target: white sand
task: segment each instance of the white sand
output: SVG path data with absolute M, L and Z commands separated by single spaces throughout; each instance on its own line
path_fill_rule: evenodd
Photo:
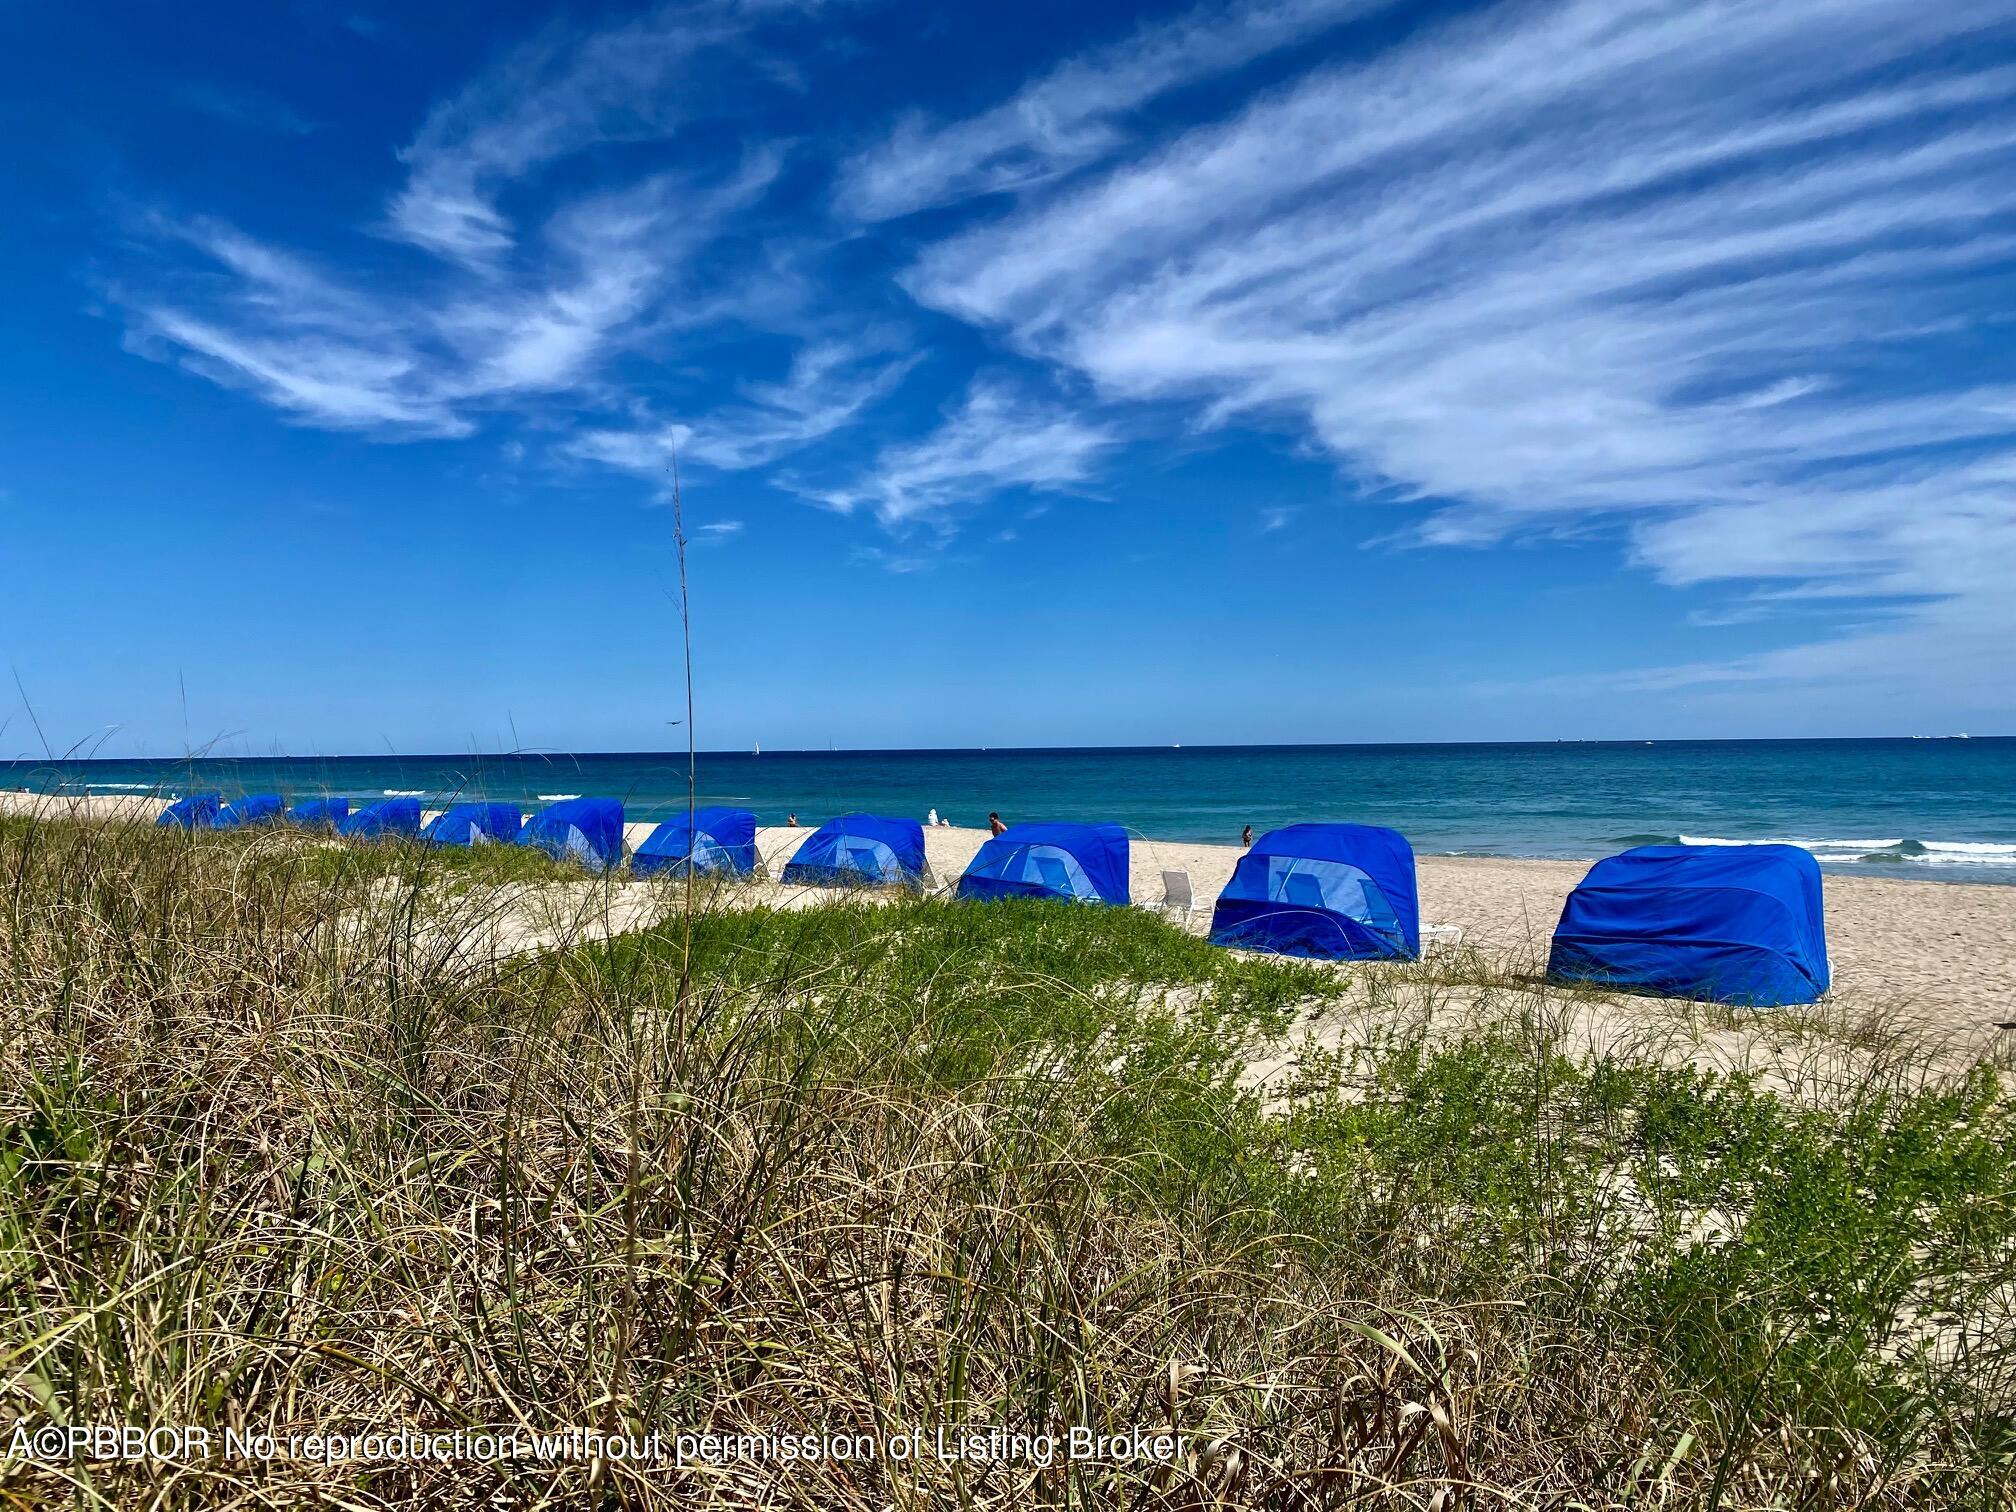
M 89 819 L 112 822 L 154 823 L 166 806 L 166 801 L 148 794 L 123 795 L 61 796 L 40 794 L 19 790 L 0 790 L 0 814 L 49 818 Z

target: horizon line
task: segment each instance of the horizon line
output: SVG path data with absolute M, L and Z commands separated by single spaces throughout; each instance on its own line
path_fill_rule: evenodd
M 1613 746 L 1733 746 L 1896 743 L 2012 740 L 2016 735 L 1956 733 L 1935 735 L 1724 737 L 1616 736 L 1513 740 L 1426 740 L 1211 743 L 876 747 L 782 747 L 767 751 L 732 748 L 693 751 L 692 759 L 828 756 L 1021 755 L 1108 753 L 1133 755 L 1187 751 L 1204 753 L 1473 748 L 1547 748 L 1566 745 Z M 155 756 L 24 756 L 0 758 L 3 767 L 140 765 L 201 762 L 434 761 L 657 758 L 674 762 L 689 759 L 687 750 L 574 750 L 552 747 L 483 752 L 205 754 L 192 752 Z

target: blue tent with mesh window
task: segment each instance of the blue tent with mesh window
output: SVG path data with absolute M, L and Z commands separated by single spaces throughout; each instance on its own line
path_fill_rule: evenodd
M 1789 844 L 1641 846 L 1597 862 L 1568 898 L 1553 938 L 1547 974 L 1554 979 L 1748 1006 L 1808 1004 L 1826 991 L 1830 982 L 1819 865 L 1809 851 Z
M 509 803 L 465 802 L 452 805 L 428 823 L 422 833 L 422 839 L 431 844 L 464 847 L 486 844 L 514 844 L 522 828 L 522 816 L 518 807 Z
M 284 804 L 279 794 L 247 795 L 223 808 L 216 817 L 215 828 L 234 828 L 261 825 L 279 821 Z
M 157 819 L 157 827 L 178 827 L 190 830 L 211 827 L 219 814 L 220 794 L 211 792 L 188 795 L 170 804 Z
M 572 861 L 590 870 L 603 871 L 615 867 L 622 861 L 624 841 L 623 804 L 618 800 L 603 798 L 576 798 L 555 803 L 527 819 L 516 843 L 545 851 L 555 859 Z
M 1414 854 L 1406 838 L 1385 827 L 1310 822 L 1267 831 L 1241 858 L 1214 908 L 1210 940 L 1216 944 L 1286 955 L 1327 959 L 1411 959 L 1419 957 L 1419 913 Z
M 640 875 L 679 870 L 689 863 L 696 874 L 750 876 L 757 866 L 755 814 L 747 810 L 725 807 L 706 807 L 673 818 L 657 826 L 631 857 L 632 872 Z
M 1130 903 L 1129 844 L 1125 830 L 1114 824 L 1026 823 L 1011 826 L 984 844 L 960 878 L 956 895 L 963 900 L 991 900 L 1015 896 L 1122 905 Z
M 345 797 L 306 800 L 287 810 L 283 817 L 283 823 L 303 828 L 329 830 L 333 829 L 345 820 L 349 813 L 349 800 Z
M 421 807 L 419 799 L 414 797 L 388 797 L 350 814 L 337 824 L 338 834 L 355 838 L 417 837 L 420 829 Z
M 797 850 L 783 871 L 781 880 L 787 884 L 834 886 L 893 884 L 921 887 L 925 870 L 923 829 L 919 821 L 855 813 L 823 823 Z

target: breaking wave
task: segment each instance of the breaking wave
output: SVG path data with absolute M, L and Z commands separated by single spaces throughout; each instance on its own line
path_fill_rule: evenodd
M 1694 845 L 1788 844 L 1806 848 L 1822 863 L 1845 864 L 1862 862 L 1895 864 L 1910 863 L 1938 866 L 1985 866 L 2016 869 L 2016 842 L 1989 842 L 1932 841 L 1906 837 L 1874 838 L 1796 838 L 1747 840 L 1684 835 L 1677 838 L 1680 843 Z M 1649 839 L 1635 843 L 1659 843 Z

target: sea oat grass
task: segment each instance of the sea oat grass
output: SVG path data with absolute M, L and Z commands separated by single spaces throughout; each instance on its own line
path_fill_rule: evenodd
M 448 948 L 491 890 L 593 888 L 537 861 L 248 836 L 9 821 L 0 827 L 0 1409 L 5 1425 L 135 1422 L 294 1432 L 463 1426 L 784 1432 L 1163 1428 L 1182 1443 L 1175 1464 L 834 1460 L 710 1467 L 607 1463 L 7 1462 L 6 1493 L 16 1505 L 1365 1507 L 2001 1507 L 2011 1495 L 2016 1152 L 2009 1101 L 1994 1076 L 1869 1077 L 1816 1102 L 1622 1042 L 1577 1041 L 1585 1000 L 1465 964 L 1379 973 L 1229 955 L 1136 911 L 922 900 L 770 910 L 704 887 L 691 922 L 600 943 L 560 932 L 521 954 Z M 1253 1059 L 1295 1045 L 1278 1087 L 1251 1085 Z

